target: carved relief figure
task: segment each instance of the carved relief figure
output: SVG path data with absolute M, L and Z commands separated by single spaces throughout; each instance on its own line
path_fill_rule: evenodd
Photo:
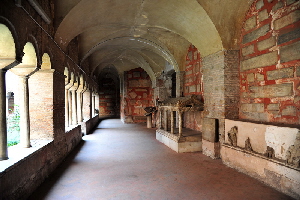
M 295 143 L 289 147 L 286 156 L 287 154 L 287 158 L 286 163 L 295 167 L 300 168 L 300 130 L 297 135 Z
M 237 138 L 238 128 L 239 127 L 236 126 L 232 127 L 228 133 L 228 138 L 229 144 L 233 146 L 237 146 Z
M 268 146 L 267 145 L 267 149 L 265 155 L 265 156 L 269 158 L 275 158 L 275 152 L 273 148 Z
M 249 151 L 253 151 L 250 141 L 250 138 L 248 137 L 245 142 L 245 149 Z

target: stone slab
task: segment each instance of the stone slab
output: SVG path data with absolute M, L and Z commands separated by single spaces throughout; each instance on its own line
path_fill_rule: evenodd
M 270 30 L 270 26 L 271 25 L 267 24 L 263 26 L 245 35 L 243 39 L 243 44 L 253 41 L 258 38 L 265 35 Z
M 250 95 L 251 98 L 270 98 L 279 97 L 292 96 L 293 94 L 293 84 L 291 83 L 285 83 L 281 84 L 277 84 L 260 86 L 254 86 L 250 87 L 251 94 Z
M 282 63 L 295 60 L 300 59 L 300 41 L 299 41 L 292 44 L 284 46 L 280 48 L 280 57 L 281 63 Z
M 267 72 L 267 79 L 270 80 L 274 80 L 286 78 L 292 78 L 294 75 L 294 68 L 292 67 L 288 68 L 279 69 L 270 71 Z
M 241 70 L 243 71 L 251 69 L 259 68 L 267 66 L 269 66 L 277 64 L 278 58 L 277 51 L 273 51 L 275 52 L 269 52 L 271 53 L 264 54 L 248 59 L 241 62 Z

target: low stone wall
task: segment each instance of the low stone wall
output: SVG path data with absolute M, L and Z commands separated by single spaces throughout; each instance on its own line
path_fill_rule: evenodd
M 229 120 L 225 120 L 225 141 L 221 147 L 221 156 L 222 160 L 225 164 L 251 176 L 258 179 L 280 191 L 297 199 L 300 199 L 300 175 L 299 156 L 296 151 L 300 144 L 300 130 L 296 128 L 284 127 L 246 122 Z
M 82 131 L 83 135 L 87 135 L 90 131 L 92 131 L 99 122 L 99 115 L 96 115 L 96 116 L 86 121 L 81 123 Z
M 18 161 L 14 164 L 4 170 L 0 172 L 0 199 L 27 199 L 32 192 L 47 178 L 50 174 L 76 146 L 80 142 L 82 137 L 81 130 L 81 126 L 77 126 L 63 135 L 48 143 L 39 147 L 34 151 Z M 19 147 L 14 147 L 16 153 L 22 151 L 31 150 Z M 15 159 L 12 154 L 9 154 L 11 160 L 3 161 L 2 160 L 0 164 L 4 164 L 4 162 L 10 162 Z M 33 146 L 32 148 L 37 148 Z

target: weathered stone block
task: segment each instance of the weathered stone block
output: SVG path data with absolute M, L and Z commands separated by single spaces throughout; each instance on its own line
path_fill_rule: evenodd
M 256 16 L 254 16 L 246 20 L 244 27 L 245 30 L 247 31 L 255 27 L 256 25 Z
M 259 73 L 257 73 L 256 76 L 258 81 L 264 81 L 264 75 Z
M 257 10 L 261 9 L 264 5 L 264 4 L 263 0 L 261 0 L 256 3 L 256 8 Z
M 276 3 L 272 9 L 273 12 L 275 12 L 279 9 L 283 7 L 284 5 L 282 1 L 279 1 L 277 4 Z
M 279 111 L 279 104 L 271 104 L 267 105 L 267 110 L 270 111 Z
M 216 142 L 217 136 L 217 119 L 211 118 L 204 118 L 203 121 L 203 127 L 202 138 L 208 141 L 212 142 Z
M 254 82 L 254 73 L 251 73 L 247 75 L 247 81 L 250 82 Z
M 294 60 L 300 59 L 300 41 L 299 41 L 292 44 L 285 46 L 281 47 L 280 50 L 280 57 L 281 63 L 282 63 Z
M 261 51 L 272 47 L 276 45 L 276 41 L 275 37 L 271 37 L 267 39 L 259 42 L 257 44 L 258 50 Z
M 296 71 L 296 76 L 299 77 L 300 77 L 300 66 L 297 66 Z
M 299 0 L 287 0 L 287 5 L 289 5 L 294 3 Z
M 284 43 L 295 39 L 300 38 L 300 28 L 292 31 L 279 36 L 278 39 L 278 45 Z
M 287 106 L 286 108 L 282 110 L 282 115 L 296 116 L 297 114 L 297 108 L 293 106 Z
M 249 45 L 249 46 L 242 48 L 242 52 L 243 56 L 247 56 L 246 55 L 254 53 L 254 45 Z
M 291 83 L 284 83 L 282 84 L 267 85 L 261 86 L 254 86 L 250 87 L 250 91 L 253 92 L 249 95 L 253 98 L 270 98 L 277 97 L 292 96 L 293 94 L 293 84 Z
M 277 30 L 278 30 L 288 25 L 298 21 L 300 20 L 300 10 L 295 10 L 295 11 L 281 18 L 274 21 L 274 29 Z
M 260 103 L 256 103 L 252 104 L 242 104 L 241 107 L 241 111 L 244 112 L 256 112 L 263 113 L 264 111 L 264 104 Z
M 193 85 L 189 87 L 189 92 L 196 92 L 196 85 Z
M 270 29 L 270 28 L 269 24 L 267 24 L 249 33 L 244 36 L 243 41 L 244 44 L 252 41 L 260 37 L 265 35 Z
M 265 21 L 263 20 L 268 19 L 269 15 L 267 9 L 262 10 L 260 13 L 259 11 L 258 18 L 259 16 L 259 21 Z
M 291 68 L 276 69 L 278 70 L 268 71 L 267 74 L 267 79 L 269 80 L 273 80 L 286 78 L 290 78 L 294 76 L 294 71 L 293 67 L 289 67 Z
M 257 121 L 267 122 L 268 120 L 268 114 L 266 113 L 250 112 L 244 112 L 243 114 L 246 118 L 250 120 Z
M 275 52 L 266 53 L 268 54 L 263 54 L 259 56 L 248 59 L 241 62 L 241 70 L 243 71 L 251 69 L 257 68 L 274 65 L 277 64 L 277 51 L 273 51 Z

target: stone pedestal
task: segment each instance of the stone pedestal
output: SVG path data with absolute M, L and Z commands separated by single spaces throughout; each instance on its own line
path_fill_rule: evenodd
M 147 116 L 147 128 L 152 128 L 152 114 L 148 115 Z

